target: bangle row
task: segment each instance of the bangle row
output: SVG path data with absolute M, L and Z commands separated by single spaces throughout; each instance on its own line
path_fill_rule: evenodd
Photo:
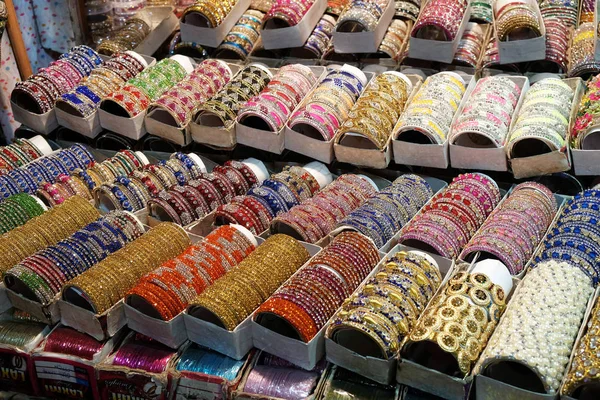
M 9 197 L 4 202 L 0 203 L 0 234 L 4 234 L 18 227 L 23 225 L 28 221 L 35 217 L 42 215 L 46 210 L 38 200 L 29 194 L 21 193 Z

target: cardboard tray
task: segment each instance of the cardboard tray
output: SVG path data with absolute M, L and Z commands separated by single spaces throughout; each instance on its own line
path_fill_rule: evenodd
M 97 314 L 62 300 L 57 302 L 60 313 L 60 320 L 62 324 L 73 328 L 89 335 L 100 341 L 107 339 L 115 335 L 127 323 L 122 300 L 117 303 L 107 311 L 101 314 Z
M 386 145 L 382 150 L 375 148 L 369 139 L 362 135 L 346 133 L 341 137 L 334 138 L 334 148 L 335 156 L 338 161 L 369 168 L 384 169 L 388 166 L 392 158 L 392 140 L 394 127 L 389 134 Z M 407 100 L 405 107 L 409 104 L 412 98 L 418 91 L 422 82 L 421 76 L 417 75 L 406 75 L 413 85 L 412 91 Z
M 29 128 L 40 134 L 47 135 L 54 131 L 54 130 L 59 127 L 54 108 L 51 110 L 43 114 L 36 114 L 26 110 L 16 104 L 11 99 L 11 107 L 13 111 L 14 119 Z
M 203 25 L 199 22 L 180 22 L 181 40 L 187 42 L 193 42 L 208 47 L 217 48 L 249 7 L 250 5 L 250 0 L 239 0 L 230 12 L 221 23 L 220 25 L 214 28 L 209 28 Z
M 29 299 L 20 294 L 5 288 L 6 295 L 14 308 L 25 311 L 42 322 L 43 322 L 49 325 L 53 325 L 60 321 L 61 316 L 59 308 L 55 300 L 47 305 L 43 305 L 40 303 Z
M 294 48 L 303 46 L 326 10 L 327 6 L 327 0 L 316 0 L 297 25 L 289 27 L 272 29 L 267 21 L 260 32 L 264 49 L 268 50 L 284 48 Z
M 439 41 L 416 38 L 410 36 L 409 41 L 409 48 L 408 57 L 416 59 L 435 61 L 445 63 L 452 63 L 455 54 L 461 39 L 469 21 L 470 15 L 470 6 L 468 6 L 458 31 L 453 41 Z
M 509 76 L 507 78 L 511 80 L 521 88 L 521 94 L 513 112 L 510 124 L 507 131 L 505 145 L 501 147 L 479 147 L 470 139 L 468 134 L 464 134 L 453 138 L 454 143 L 449 143 L 449 150 L 451 167 L 461 169 L 472 169 L 498 171 L 508 171 L 508 161 L 506 151 L 506 143 L 518 116 L 523 100 L 530 85 L 527 77 Z M 475 78 L 467 91 L 455 116 L 455 120 L 461 115 L 464 108 L 469 102 L 469 98 L 476 85 Z M 456 143 L 461 140 L 464 140 L 468 146 L 460 145 Z
M 498 41 L 499 59 L 499 64 L 510 64 L 531 61 L 544 60 L 546 56 L 546 32 L 541 13 L 537 1 L 533 0 L 528 0 L 535 9 L 536 14 L 538 15 L 539 21 L 542 21 L 541 28 L 541 36 L 536 38 L 510 41 Z M 497 32 L 496 25 L 496 17 L 494 11 L 493 18 L 494 32 Z
M 337 32 L 337 26 L 333 34 L 333 41 L 335 52 L 340 54 L 357 53 L 376 53 L 394 17 L 395 11 L 395 2 L 390 0 L 379 20 L 377 26 L 374 31 L 356 32 L 352 33 L 346 32 Z

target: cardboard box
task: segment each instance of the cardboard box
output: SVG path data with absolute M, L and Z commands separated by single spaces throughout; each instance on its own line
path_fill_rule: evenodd
M 172 364 L 173 368 L 169 371 L 173 384 L 171 399 L 176 400 L 201 399 L 205 400 L 222 399 L 227 399 L 231 398 L 231 394 L 238 386 L 244 373 L 250 366 L 254 359 L 254 352 L 251 352 L 247 357 L 237 376 L 231 381 L 218 376 L 208 375 L 200 373 L 188 371 L 180 371 L 176 370 L 176 366 L 179 361 L 179 358 Z M 185 346 L 180 353 L 183 354 L 188 346 Z
M 302 47 L 305 43 L 326 10 L 327 6 L 327 0 L 315 0 L 315 1 L 297 25 L 289 27 L 277 28 L 273 21 L 267 21 L 260 32 L 263 45 L 266 50 Z
M 157 52 L 163 44 L 177 28 L 179 22 L 174 12 L 174 7 L 170 6 L 156 6 L 152 7 L 146 7 L 134 16 L 150 22 L 151 33 L 133 50 L 140 54 L 150 56 Z
M 233 8 L 221 23 L 221 24 L 214 28 L 209 28 L 205 19 L 199 16 L 190 15 L 185 18 L 185 23 L 182 19 L 180 23 L 181 37 L 182 41 L 189 42 L 193 42 L 205 46 L 213 48 L 217 48 L 246 11 L 250 5 L 250 0 L 239 0 Z
M 106 358 L 112 351 L 119 337 L 116 337 L 109 340 L 103 346 L 101 351 L 94 355 L 93 359 L 89 360 L 74 356 L 43 351 L 45 341 L 40 346 L 32 355 L 32 359 L 38 383 L 40 395 L 45 397 L 62 399 L 69 398 L 73 398 L 91 400 L 100 400 L 97 380 L 95 366 Z
M 536 38 L 510 41 L 502 41 L 498 40 L 499 60 L 499 64 L 510 64 L 531 61 L 544 60 L 546 57 L 546 32 L 541 13 L 537 1 L 532 0 L 528 0 L 535 11 L 541 24 L 541 36 Z M 494 32 L 497 32 L 495 12 L 493 14 Z M 497 34 L 495 39 L 498 39 Z
M 93 337 L 97 340 L 104 340 L 114 336 L 127 323 L 122 300 L 117 303 L 107 311 L 101 314 L 96 314 L 93 312 L 63 300 L 57 302 L 60 312 L 60 320 L 62 324 L 68 326 Z
M 43 114 L 35 114 L 19 106 L 11 100 L 11 107 L 13 111 L 14 119 L 29 128 L 43 135 L 47 135 L 54 131 L 59 125 L 56 116 L 54 108 L 51 110 Z
M 327 141 L 322 140 L 320 136 L 316 138 L 292 129 L 286 123 L 285 132 L 285 148 L 319 161 L 329 164 L 335 159 L 334 152 L 334 139 Z M 367 86 L 370 81 L 375 75 L 373 72 L 363 72 L 367 78 Z M 310 93 L 305 99 L 305 101 L 310 101 Z
M 101 127 L 112 132 L 114 132 L 136 141 L 143 137 L 146 133 L 144 122 L 146 111 L 144 111 L 134 117 L 123 117 L 112 114 L 100 108 L 97 112 L 99 116 Z
M 575 122 L 578 109 L 581 98 L 585 92 L 583 82 L 580 78 L 569 78 L 564 80 L 575 92 L 570 115 L 565 147 L 559 150 L 526 157 L 512 157 L 510 153 L 508 156 L 513 174 L 516 179 L 526 178 L 570 170 L 571 166 L 571 157 L 569 149 L 569 135 Z
M 1 314 L 7 311 L 11 308 L 13 308 L 12 303 L 8 297 L 7 292 L 7 290 L 3 282 L 0 282 L 0 314 Z
M 335 52 L 340 54 L 353 53 L 376 53 L 380 45 L 395 14 L 395 2 L 389 1 L 387 6 L 380 18 L 374 31 L 352 32 L 341 32 L 336 29 L 333 34 L 333 41 Z
M 252 349 L 253 345 L 260 348 L 253 340 L 252 313 L 232 331 L 230 331 L 215 324 L 193 316 L 186 310 L 184 317 L 188 338 L 192 342 L 226 355 L 235 359 L 240 360 Z M 318 253 L 322 248 L 308 243 L 301 242 L 303 246 L 307 249 L 311 257 Z
M 315 398 L 321 400 L 327 398 L 332 393 L 335 397 L 336 389 L 331 387 L 337 375 L 338 367 L 330 364 L 324 374 L 324 380 L 323 384 L 319 389 Z M 391 385 L 389 391 L 390 391 L 389 395 L 383 394 L 383 398 L 395 400 L 399 400 L 403 399 L 407 389 L 400 385 L 394 384 L 396 385 Z M 379 393 L 380 388 L 374 389 L 378 391 L 378 396 L 375 398 L 379 398 L 382 394 Z M 392 393 L 391 393 L 393 389 L 394 393 L 393 397 L 391 397 Z
M 409 41 L 409 48 L 408 57 L 418 59 L 434 61 L 451 64 L 461 39 L 469 21 L 470 15 L 470 7 L 467 7 L 466 11 L 456 36 L 453 41 L 441 41 L 422 39 L 410 36 Z
M 474 138 L 482 139 L 482 135 L 477 134 L 473 135 L 468 133 L 454 136 L 449 144 L 450 163 L 453 168 L 464 169 L 470 169 L 498 171 L 508 171 L 508 161 L 506 151 L 506 143 L 518 116 L 523 100 L 530 85 L 527 77 L 509 76 L 507 78 L 513 81 L 522 90 L 512 115 L 511 122 L 508 128 L 504 146 L 500 147 L 489 147 L 495 145 L 490 143 L 489 139 L 483 138 L 486 144 L 482 146 L 476 142 Z M 465 94 L 453 121 L 453 125 L 458 117 L 462 114 L 463 110 L 470 101 L 470 96 L 476 85 L 476 79 L 473 79 Z
M 46 324 L 53 325 L 60 321 L 60 311 L 55 301 L 47 305 L 42 305 L 41 303 L 29 299 L 24 296 L 9 289 L 6 289 L 6 294 L 10 302 L 14 308 L 25 311 Z
M 386 146 L 381 150 L 375 147 L 371 141 L 363 135 L 351 133 L 347 133 L 340 137 L 337 136 L 334 143 L 335 158 L 339 161 L 370 168 L 383 169 L 388 167 L 392 157 L 392 146 L 393 128 L 387 140 Z M 412 91 L 405 105 L 409 104 L 412 98 L 419 89 L 423 79 L 418 75 L 406 75 L 410 80 L 413 85 Z
M 244 145 L 277 154 L 281 154 L 284 150 L 285 144 L 286 124 L 277 132 L 268 131 L 251 127 L 246 125 L 243 123 L 236 122 L 235 131 L 236 129 L 237 142 Z M 317 80 L 305 98 L 308 98 L 312 92 L 323 78 L 326 72 L 326 68 L 321 66 L 311 66 L 309 67 L 317 79 Z M 302 102 L 290 113 L 290 116 L 294 114 L 301 106 Z
M 325 339 L 327 359 L 330 362 L 374 381 L 378 383 L 387 385 L 393 383 L 397 368 L 397 358 L 384 359 L 370 356 L 364 356 L 357 353 L 350 349 L 335 342 L 329 338 Z M 433 254 L 429 254 L 437 261 L 444 282 L 448 280 L 453 271 L 453 261 Z M 381 261 L 373 271 L 372 275 L 380 271 L 383 267 L 389 258 L 399 251 L 407 251 L 416 250 L 409 247 L 401 245 L 396 245 L 383 257 Z M 355 293 L 366 284 L 368 278 L 358 288 Z M 438 290 L 444 285 L 442 284 Z

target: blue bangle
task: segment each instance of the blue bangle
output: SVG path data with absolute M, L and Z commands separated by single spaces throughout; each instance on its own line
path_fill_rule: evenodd
M 38 185 L 28 172 L 25 170 L 19 169 L 15 169 L 6 174 L 13 179 L 22 190 L 23 192 L 28 193 L 35 193 L 38 187 Z
M 288 209 L 290 209 L 300 203 L 300 201 L 297 193 L 294 193 L 293 189 L 292 189 L 283 183 L 272 179 L 268 179 L 262 182 L 262 186 L 265 187 L 270 188 L 278 193 L 284 200 Z
M 94 93 L 89 87 L 83 85 L 76 87 L 75 91 L 85 96 L 89 99 L 96 104 L 100 103 L 101 99 L 101 98 Z
M 89 152 L 87 148 L 81 144 L 78 143 L 65 150 L 72 152 L 75 156 L 79 164 L 80 168 L 85 169 L 89 167 L 94 161 L 93 155 Z
M 28 172 L 30 176 L 38 185 L 43 183 L 48 182 L 51 177 L 47 176 L 46 171 L 39 164 L 35 162 L 30 163 L 23 168 Z
M 247 194 L 260 199 L 261 198 L 268 203 L 270 209 L 273 213 L 276 216 L 282 213 L 289 211 L 286 203 L 282 197 L 278 193 L 272 189 L 268 187 L 261 186 L 250 189 Z
M 131 212 L 135 211 L 134 208 L 122 190 L 115 185 L 110 185 L 110 189 L 112 193 L 116 198 L 119 202 L 123 210 L 129 211 Z

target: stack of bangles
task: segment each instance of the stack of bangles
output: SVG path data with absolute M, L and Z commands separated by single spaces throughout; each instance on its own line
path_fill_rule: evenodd
M 484 33 L 482 28 L 478 23 L 469 22 L 459 43 L 458 48 L 454 56 L 454 64 L 463 65 L 475 68 L 479 60 L 481 53 L 484 48 Z
M 493 0 L 478 0 L 471 2 L 471 13 L 470 20 L 478 23 L 487 24 L 493 24 Z
M 202 172 L 191 156 L 180 153 L 175 153 L 167 160 L 162 160 L 156 165 L 151 164 L 143 166 L 143 169 L 137 169 L 128 173 L 117 175 L 114 179 L 96 186 L 93 192 L 96 202 L 101 209 L 108 210 L 117 209 L 129 211 L 138 211 L 145 208 L 151 201 L 164 193 L 166 189 L 176 185 L 183 185 L 201 176 Z
M 121 211 L 114 211 L 85 226 L 69 237 L 26 258 L 4 274 L 4 280 L 6 287 L 44 305 L 49 304 L 61 290 L 63 285 L 68 281 L 78 276 L 111 254 L 142 235 L 144 231 L 142 224 L 131 214 Z
M 369 354 L 364 348 L 358 349 L 362 356 L 376 356 L 383 359 L 389 359 L 395 357 L 400 349 L 400 344 L 415 326 L 419 317 L 441 284 L 443 278 L 434 259 L 424 253 L 416 251 L 406 252 L 402 251 L 394 254 L 385 260 L 376 273 L 359 291 L 344 301 L 342 308 L 327 328 L 326 337 L 337 343 L 341 342 L 346 333 L 360 333 L 369 341 L 375 343 L 381 354 Z
M 366 31 L 370 32 L 374 31 L 378 24 L 380 19 L 391 0 L 351 0 L 342 13 L 339 18 L 336 30 L 338 32 L 351 32 Z
M 175 368 L 178 371 L 199 373 L 205 375 L 220 377 L 228 381 L 234 381 L 246 363 L 246 359 L 237 360 L 214 351 L 195 345 L 191 345 L 183 351 Z M 180 390 L 185 387 L 178 384 L 177 393 L 188 397 L 195 388 L 189 388 L 190 392 Z
M 401 73 L 394 71 L 387 71 L 373 78 L 361 96 L 350 111 L 349 117 L 340 128 L 337 133 L 335 139 L 336 144 L 342 143 L 345 135 L 349 133 L 361 135 L 368 139 L 377 149 L 382 150 L 388 145 L 388 141 L 412 91 L 413 86 L 408 77 Z
M 231 69 L 225 62 L 218 60 L 203 60 L 194 70 L 194 71 L 172 88 L 167 91 L 158 99 L 149 106 L 149 113 L 156 109 L 165 111 L 173 120 L 178 128 L 184 128 L 190 121 L 197 106 L 205 102 L 217 93 L 232 79 L 233 75 Z
M 500 200 L 500 192 L 496 183 L 488 176 L 478 173 L 469 173 L 457 176 L 448 187 L 433 197 L 431 201 L 402 229 L 398 242 L 410 247 L 421 248 L 425 245 L 433 249 L 438 254 L 447 258 L 453 259 L 459 256 L 462 250 L 498 204 Z
M 326 12 L 326 14 L 334 15 L 335 16 L 339 16 L 347 6 L 349 4 L 350 0 L 328 0 L 328 6 Z
M 8 320 L 2 320 L 0 323 L 0 342 L 4 345 L 12 346 L 23 350 L 42 334 L 47 329 L 47 325 L 34 321 Z
M 456 38 L 465 15 L 468 11 L 469 4 L 467 0 L 433 0 L 426 3 L 422 9 L 418 19 L 410 35 L 415 38 L 446 41 L 452 41 Z
M 404 20 L 413 24 L 417 21 L 420 12 L 421 4 L 421 0 L 395 0 L 395 19 Z
M 394 137 L 401 141 L 406 136 L 410 136 L 416 133 L 420 136 L 424 136 L 427 141 L 434 144 L 443 144 L 446 140 L 452 121 L 466 90 L 466 86 L 461 76 L 452 72 L 441 72 L 427 78 L 413 97 L 394 129 Z
M 86 169 L 94 162 L 94 158 L 85 147 L 80 144 L 77 144 L 70 147 L 37 159 L 27 164 L 20 168 L 13 169 L 6 174 L 0 176 L 0 201 L 7 197 L 22 192 L 31 194 L 35 194 L 39 186 L 47 182 L 52 183 L 56 182 L 58 178 L 61 174 L 69 175 L 79 168 Z
M 98 341 L 92 337 L 86 334 L 65 326 L 57 326 L 46 338 L 43 345 L 43 351 L 46 352 L 68 355 L 91 361 L 104 347 L 107 341 Z
M 102 314 L 123 298 L 132 287 L 145 275 L 157 268 L 163 263 L 181 254 L 191 243 L 187 233 L 180 227 L 171 223 L 162 223 L 152 228 L 135 240 L 105 258 L 78 276 L 70 280 L 63 286 L 62 295 L 65 302 L 75 299 L 75 304 L 86 303 L 85 307 L 98 314 Z
M 275 216 L 296 206 L 302 201 L 312 197 L 320 189 L 320 185 L 310 173 L 302 167 L 292 166 L 279 173 L 273 175 L 268 179 L 262 182 L 260 186 L 255 185 L 248 191 L 246 195 L 233 197 L 230 202 L 218 206 L 216 210 L 216 222 L 221 225 L 230 223 L 242 225 L 256 235 L 260 234 L 268 229 L 272 220 Z
M 315 0 L 305 0 L 301 1 L 287 0 L 273 0 L 272 6 L 263 19 L 263 28 L 271 29 L 271 22 L 275 23 L 275 21 L 288 27 L 297 25 L 308 11 L 313 4 Z
M 334 238 L 332 242 L 321 252 L 312 258 L 307 265 L 302 268 L 295 274 L 255 311 L 254 318 L 260 325 L 262 317 L 266 314 L 273 314 L 286 321 L 301 341 L 309 342 L 327 323 L 341 305 L 356 289 L 369 274 L 380 260 L 379 254 L 373 243 L 361 234 L 354 232 L 344 232 Z
M 364 201 L 377 192 L 376 187 L 361 175 L 346 174 L 341 176 L 310 199 L 304 201 L 288 211 L 277 216 L 271 223 L 271 232 L 292 232 L 293 236 L 309 243 L 315 243 L 333 231 L 338 223 L 351 212 L 361 205 Z
M 573 34 L 569 50 L 569 62 L 568 77 L 574 77 L 585 76 L 589 74 L 597 74 L 600 70 L 600 63 L 595 60 L 594 52 L 596 37 L 597 36 L 595 24 L 587 22 L 579 25 Z
M 18 227 L 23 225 L 29 220 L 42 214 L 46 211 L 46 207 L 36 198 L 28 194 L 22 193 L 8 197 L 4 202 L 0 203 L 0 235 L 4 234 Z
M 564 28 L 575 28 L 578 23 L 578 4 L 569 0 L 543 0 L 539 2 L 540 12 L 545 24 L 546 24 L 549 19 L 556 19 L 562 22 Z M 584 12 L 583 8 L 588 1 L 587 0 L 582 2 L 582 19 Z M 580 23 L 585 22 L 581 20 Z
M 191 317 L 197 317 L 211 313 L 223 328 L 232 331 L 264 302 L 310 258 L 308 251 L 296 240 L 288 236 L 277 234 L 269 237 L 233 269 L 217 280 L 193 300 L 187 311 Z
M 574 94 L 574 89 L 561 80 L 554 78 L 547 78 L 535 83 L 526 93 L 515 122 L 512 126 L 506 151 L 510 158 L 524 153 L 531 144 L 531 138 L 546 145 L 549 151 L 557 151 L 561 149 L 567 144 L 569 129 L 569 123 Z
M 313 54 L 315 59 L 321 59 L 324 54 L 331 39 L 337 22 L 335 16 L 324 14 L 302 48 Z
M 242 16 L 228 34 L 223 41 L 215 51 L 215 57 L 226 59 L 237 59 L 246 60 L 249 55 L 252 51 L 260 36 L 260 29 L 264 15 L 262 12 L 249 9 Z
M 555 63 L 558 67 L 557 71 L 566 71 L 568 68 L 568 51 L 571 31 L 566 26 L 563 19 L 557 16 L 553 16 L 549 17 L 543 16 L 543 19 L 546 31 L 546 56 L 545 60 Z
M 525 30 L 529 34 L 524 38 L 541 37 L 543 22 L 540 18 L 537 1 L 533 0 L 500 0 L 495 3 L 494 8 L 495 25 L 497 30 L 496 34 L 499 41 L 503 41 L 519 39 Z M 516 31 L 519 36 L 514 37 Z
M 240 124 L 268 130 L 272 132 L 278 132 L 284 127 L 292 112 L 305 97 L 313 87 L 317 79 L 309 67 L 299 64 L 290 64 L 280 68 L 267 85 L 258 95 L 251 98 L 239 109 L 236 121 Z
M 137 18 L 130 18 L 122 28 L 112 32 L 110 36 L 107 39 L 103 40 L 97 48 L 98 53 L 109 56 L 112 56 L 117 53 L 135 49 L 148 35 L 151 31 L 150 26 L 144 20 Z
M 317 385 L 320 381 L 322 370 L 316 370 L 306 371 L 292 364 L 284 366 L 269 364 L 259 359 L 249 370 L 242 389 L 245 396 L 261 398 L 272 398 L 292 400 L 301 400 L 309 398 L 313 396 Z
M 147 203 L 150 215 L 156 216 L 159 220 L 168 220 L 184 226 L 201 219 L 219 207 L 227 205 L 238 196 L 245 195 L 250 189 L 258 184 L 258 179 L 249 167 L 242 162 L 236 161 L 228 161 L 222 166 L 216 166 L 211 173 L 202 173 L 185 183 L 178 186 L 168 186 L 168 190 L 162 191 Z M 250 229 L 250 222 L 240 224 Z
M 57 101 L 56 106 L 61 109 L 74 115 L 82 117 L 87 117 L 94 113 L 100 105 L 101 100 L 109 94 L 117 90 L 129 80 L 138 75 L 146 66 L 145 60 L 136 53 L 132 52 L 116 53 L 113 57 L 91 72 L 90 76 L 86 78 L 83 83 L 67 93 L 63 94 Z
M 264 13 L 268 12 L 271 8 L 273 1 L 274 0 L 251 0 L 250 7 L 251 10 L 256 10 L 260 11 Z
M 166 372 L 168 366 L 177 353 L 173 350 L 158 342 L 150 339 L 142 335 L 131 333 L 129 337 L 123 342 L 115 353 L 110 362 L 113 366 L 117 366 L 125 367 L 127 371 L 138 370 L 158 374 Z
M 469 272 L 469 265 L 463 263 L 431 301 L 419 319 L 415 327 L 410 333 L 408 339 L 401 350 L 401 357 L 412 361 L 422 357 L 423 348 L 434 344 L 443 352 L 453 356 L 458 368 L 453 371 L 453 376 L 463 378 L 469 375 L 474 364 L 478 359 L 495 329 L 506 307 L 506 301 L 509 294 L 499 285 L 493 282 L 490 275 L 480 272 Z
M 127 294 L 125 300 L 127 304 L 145 305 L 139 308 L 152 317 L 168 321 L 180 313 L 201 293 L 218 279 L 234 268 L 255 249 L 255 245 L 242 233 L 236 228 L 229 226 L 222 226 L 213 231 L 202 240 L 189 247 L 177 257 L 162 264 L 159 268 L 144 276 Z
M 231 11 L 237 3 L 237 0 L 199 0 L 185 9 L 181 17 L 181 22 L 196 25 L 201 25 L 210 28 L 215 28 L 219 26 Z
M 426 180 L 418 176 L 406 174 L 398 178 L 388 187 L 370 197 L 359 207 L 353 211 L 337 224 L 336 229 L 348 229 L 355 230 L 372 239 L 377 248 L 381 248 L 407 223 L 411 220 L 434 194 Z
M 600 75 L 597 75 L 586 83 L 586 90 L 580 101 L 576 117 L 575 123 L 572 128 L 570 134 L 570 145 L 572 149 L 593 149 L 595 148 L 585 141 L 585 140 L 591 133 L 595 131 L 600 119 L 600 111 L 595 107 L 596 99 L 600 98 Z
M 560 212 L 556 222 L 551 228 L 544 241 L 542 251 L 536 255 L 533 267 L 547 260 L 552 259 L 565 262 L 583 271 L 588 277 L 595 287 L 598 283 L 600 275 L 600 266 L 598 259 L 600 252 L 600 236 L 598 232 L 598 222 L 600 218 L 600 191 L 594 190 L 587 190 L 577 195 L 564 206 Z
M 261 64 L 250 64 L 240 72 L 218 93 L 209 100 L 197 108 L 197 112 L 194 119 L 197 123 L 202 124 L 202 119 L 210 117 L 215 117 L 220 120 L 224 128 L 229 129 L 235 122 L 239 111 L 242 106 L 253 97 L 259 94 L 271 80 L 273 76 L 271 71 L 265 66 Z
M 8 173 L 12 170 L 19 168 L 43 156 L 44 154 L 32 141 L 25 139 L 16 139 L 15 142 L 8 145 L 0 147 L 0 176 Z M 40 135 L 36 138 L 43 140 Z
M 61 95 L 74 89 L 83 78 L 89 76 L 93 69 L 102 64 L 102 58 L 93 50 L 83 44 L 72 48 L 69 52 L 62 55 L 58 60 L 51 63 L 49 67 L 40 69 L 37 74 L 24 81 L 18 82 L 11 94 L 11 101 L 23 108 L 36 114 L 44 114 L 52 110 L 56 102 Z
M 0 237 L 0 249 L 3 255 L 0 259 L 0 272 L 4 273 L 27 257 L 68 237 L 86 225 L 98 219 L 100 215 L 96 208 L 81 197 L 76 196 L 69 199 L 62 204 L 30 220 L 23 225 L 13 229 Z
M 539 244 L 557 212 L 557 203 L 552 193 L 543 185 L 533 182 L 527 182 L 518 185 L 505 200 L 494 211 L 476 234 L 469 242 L 461 254 L 460 259 L 470 261 L 477 252 L 492 256 L 503 262 L 512 275 L 520 274 Z
M 388 29 L 384 38 L 379 47 L 378 52 L 385 54 L 393 60 L 397 61 L 400 60 L 403 51 L 408 40 L 410 30 L 411 26 L 411 22 L 407 22 L 400 20 L 393 20 Z
M 340 126 L 344 123 L 367 81 L 366 76 L 359 70 L 345 64 L 341 69 L 329 69 L 326 75 L 297 111 L 293 114 L 288 123 L 289 128 L 301 133 L 308 134 L 313 138 L 328 141 L 332 140 Z
M 102 100 L 101 104 L 101 108 L 105 110 L 112 110 L 117 114 L 124 117 L 134 117 L 146 110 L 152 102 L 157 100 L 162 94 L 183 79 L 187 74 L 186 69 L 176 60 L 172 58 L 168 58 L 160 61 L 153 66 L 149 67 L 132 79 L 128 80 L 126 84 L 118 90 L 111 93 Z
M 578 24 L 580 26 L 586 23 L 594 23 L 594 16 L 596 4 L 594 0 L 582 0 L 580 8 L 580 12 Z
M 476 135 L 489 143 L 488 145 L 500 148 L 505 144 L 515 109 L 521 94 L 521 88 L 508 77 L 492 76 L 479 80 L 467 100 L 466 105 L 456 119 L 449 138 L 451 143 L 457 143 L 464 136 L 472 137 Z

